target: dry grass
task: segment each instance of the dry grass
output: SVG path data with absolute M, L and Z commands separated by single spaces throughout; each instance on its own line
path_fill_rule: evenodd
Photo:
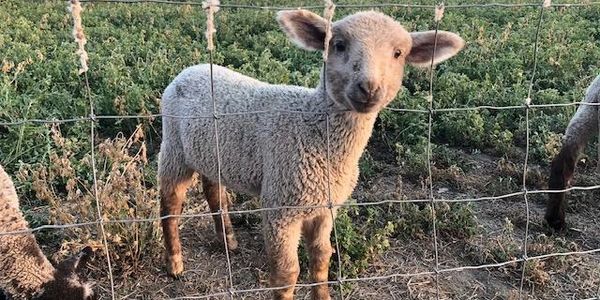
M 153 183 L 155 176 L 148 163 L 142 127 L 138 126 L 130 138 L 120 135 L 113 139 L 106 139 L 98 144 L 96 158 L 98 194 L 104 221 L 130 219 L 153 218 L 158 216 L 158 209 L 156 201 L 158 193 L 157 188 Z M 92 167 L 89 154 L 78 157 L 78 150 L 70 140 L 63 137 L 59 126 L 53 125 L 50 129 L 50 134 L 55 146 L 47 151 L 49 164 L 25 165 L 21 168 L 18 176 L 21 181 L 31 180 L 33 190 L 37 199 L 47 205 L 48 221 L 53 224 L 67 224 L 88 222 L 97 220 L 91 173 Z M 141 257 L 160 252 L 160 233 L 157 222 L 138 222 L 133 224 L 113 223 L 105 225 L 111 257 L 118 275 L 125 277 L 138 269 Z M 75 251 L 86 245 L 91 245 L 97 249 L 103 247 L 101 237 L 98 233 L 96 226 L 73 227 L 60 232 L 64 240 L 55 256 L 61 256 Z

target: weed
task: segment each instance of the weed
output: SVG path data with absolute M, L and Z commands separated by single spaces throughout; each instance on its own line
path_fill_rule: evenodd
M 48 128 L 55 147 L 48 149 L 48 163 L 22 165 L 18 178 L 22 181 L 31 181 L 31 187 L 37 199 L 48 206 L 49 216 L 48 222 L 55 224 L 68 224 L 95 221 L 99 219 L 96 210 L 96 197 L 92 172 L 93 168 L 90 153 L 83 154 L 77 143 L 62 136 L 59 126 L 53 125 Z M 129 138 L 121 135 L 113 139 L 107 139 L 99 144 L 96 157 L 98 202 L 101 208 L 103 221 L 140 219 L 157 217 L 158 211 L 155 200 L 158 196 L 155 181 L 155 175 L 148 163 L 142 127 L 140 125 Z M 158 222 L 135 222 L 133 223 L 113 223 L 105 224 L 107 238 L 112 261 L 116 261 L 122 274 L 135 269 L 142 257 L 156 253 L 160 248 Z M 103 247 L 102 240 L 96 226 L 84 226 L 67 229 L 63 232 L 68 241 L 60 248 L 67 252 L 75 251 L 85 244 L 90 244 L 96 247 Z M 124 260 L 128 263 L 117 263 Z

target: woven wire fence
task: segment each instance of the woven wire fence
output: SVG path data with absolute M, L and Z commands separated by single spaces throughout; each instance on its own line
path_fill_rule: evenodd
M 84 82 L 85 94 L 89 101 L 89 115 L 63 119 L 25 119 L 8 122 L 0 121 L 0 126 L 17 126 L 25 124 L 60 124 L 82 122 L 90 122 L 91 163 L 93 168 L 93 192 L 95 196 L 98 219 L 94 221 L 77 223 L 44 225 L 21 231 L 0 232 L 0 236 L 31 233 L 49 229 L 64 229 L 85 226 L 98 226 L 103 241 L 111 290 L 111 298 L 116 299 L 113 271 L 104 227 L 108 224 L 128 224 L 144 222 L 154 222 L 173 217 L 182 218 L 199 218 L 227 214 L 231 215 L 257 213 L 276 210 L 329 208 L 334 219 L 334 208 L 353 206 L 371 206 L 398 203 L 431 203 L 432 231 L 434 268 L 428 271 L 415 273 L 398 273 L 381 276 L 346 278 L 343 275 L 337 229 L 334 222 L 333 231 L 339 267 L 335 280 L 315 283 L 295 284 L 296 289 L 325 284 L 339 287 L 339 298 L 345 299 L 342 293 L 341 284 L 365 281 L 373 281 L 421 276 L 435 276 L 436 299 L 440 299 L 439 274 L 470 270 L 496 268 L 522 262 L 519 292 L 519 299 L 524 297 L 523 291 L 525 279 L 525 262 L 563 256 L 591 254 L 600 252 L 600 248 L 582 251 L 560 252 L 534 256 L 529 256 L 527 251 L 528 247 L 530 220 L 530 210 L 529 195 L 567 192 L 576 190 L 587 191 L 600 189 L 600 185 L 586 186 L 575 186 L 560 190 L 529 190 L 526 184 L 529 158 L 530 134 L 530 110 L 538 108 L 547 108 L 583 105 L 597 106 L 599 103 L 576 102 L 551 104 L 533 104 L 532 96 L 538 63 L 539 36 L 544 24 L 544 12 L 553 7 L 565 8 L 600 5 L 600 2 L 586 1 L 582 3 L 553 3 L 549 0 L 545 0 L 538 3 L 493 3 L 445 5 L 441 3 L 434 5 L 425 5 L 394 3 L 348 4 L 335 5 L 332 1 L 324 1 L 324 5 L 314 5 L 297 7 L 279 6 L 260 6 L 240 4 L 221 4 L 217 1 L 194 2 L 159 0 L 69 0 L 69 7 L 74 23 L 73 34 L 78 45 L 77 53 L 80 57 L 81 67 L 79 71 Z M 380 201 L 336 204 L 332 202 L 328 181 L 328 204 L 318 205 L 264 207 L 255 209 L 222 211 L 174 215 L 166 215 L 154 218 L 120 219 L 104 219 L 98 195 L 94 141 L 96 124 L 99 120 L 108 119 L 118 120 L 129 119 L 151 119 L 164 117 L 186 119 L 213 119 L 216 142 L 217 168 L 219 175 L 219 187 L 221 183 L 221 161 L 219 145 L 219 124 L 224 118 L 255 114 L 321 114 L 326 120 L 327 163 L 329 164 L 330 125 L 329 120 L 329 113 L 321 113 L 292 110 L 264 110 L 224 113 L 218 112 L 216 103 L 220 100 L 215 97 L 212 73 L 214 47 L 213 36 L 215 32 L 214 23 L 215 12 L 221 9 L 246 9 L 274 11 L 288 9 L 323 9 L 328 24 L 323 55 L 323 69 L 327 65 L 327 49 L 331 35 L 332 18 L 336 8 L 418 8 L 435 10 L 432 22 L 437 35 L 445 10 L 456 10 L 470 8 L 524 8 L 539 8 L 538 20 L 535 29 L 535 38 L 532 42 L 533 52 L 533 69 L 529 78 L 527 96 L 521 105 L 503 106 L 486 105 L 482 106 L 447 108 L 435 108 L 433 58 L 429 70 L 428 109 L 416 109 L 384 108 L 390 111 L 423 114 L 428 116 L 427 138 L 428 198 L 422 199 L 384 199 Z M 87 74 L 88 69 L 80 3 L 124 3 L 128 4 L 141 3 L 201 6 L 207 15 L 206 33 L 209 62 L 211 69 L 211 94 L 214 112 L 210 115 L 182 116 L 163 114 L 117 115 L 96 115 L 94 102 Z M 526 133 L 526 144 L 521 191 L 502 195 L 474 198 L 446 199 L 437 199 L 433 192 L 432 161 L 432 142 L 433 120 L 436 113 L 467 111 L 473 110 L 521 110 L 525 113 Z M 526 224 L 521 257 L 498 263 L 471 265 L 449 268 L 440 268 L 437 225 L 435 203 L 481 202 L 505 199 L 511 197 L 522 197 L 526 210 Z M 232 267 L 226 240 L 224 240 L 228 279 L 226 291 L 204 295 L 178 297 L 170 299 L 200 299 L 216 297 L 236 298 L 240 295 L 286 288 L 290 286 L 237 289 L 233 284 Z M 585 299 L 600 299 L 600 286 L 595 297 Z M 221 218 L 224 233 L 225 225 Z M 222 199 L 218 199 L 222 208 Z

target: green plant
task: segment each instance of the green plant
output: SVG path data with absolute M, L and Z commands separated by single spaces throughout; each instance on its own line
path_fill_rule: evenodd
M 354 278 L 367 268 L 370 263 L 380 254 L 389 248 L 390 244 L 388 239 L 395 230 L 396 225 L 387 219 L 381 208 L 373 207 L 347 207 L 339 211 L 336 220 L 336 228 L 340 251 L 335 255 L 340 255 L 342 275 L 346 278 Z M 332 258 L 330 272 L 335 279 L 337 270 L 336 260 Z M 333 235 L 331 239 L 336 239 Z
M 479 230 L 477 219 L 472 209 L 470 204 L 440 202 L 435 204 L 436 222 L 436 227 L 438 235 L 442 237 L 457 238 L 467 238 L 476 234 Z M 431 237 L 433 228 L 433 217 L 431 204 L 420 205 L 412 203 L 401 203 L 398 208 L 395 235 L 407 239 L 417 238 L 420 239 Z

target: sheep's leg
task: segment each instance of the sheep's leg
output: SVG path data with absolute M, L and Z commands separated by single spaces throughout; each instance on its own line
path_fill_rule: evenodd
M 223 243 L 225 236 L 228 248 L 228 250 L 234 250 L 237 248 L 238 244 L 234 234 L 229 214 L 227 213 L 230 202 L 229 196 L 224 186 L 219 187 L 218 183 L 214 183 L 204 176 L 202 176 L 203 187 L 204 193 L 212 213 L 222 212 L 222 213 L 213 215 L 213 218 L 217 235 L 220 242 Z M 223 232 L 223 227 L 225 230 L 225 234 Z
M 305 238 L 309 256 L 309 265 L 311 278 L 314 283 L 328 281 L 328 272 L 329 264 L 333 251 L 330 240 L 330 236 L 333 223 L 331 213 L 327 212 L 317 216 L 304 222 L 302 230 Z M 327 284 L 323 284 L 312 287 L 312 299 L 317 300 L 326 300 L 330 299 L 329 289 Z
M 586 144 L 598 131 L 598 109 L 596 106 L 582 105 L 570 122 L 567 128 L 565 135 L 564 144 L 560 152 L 552 161 L 548 187 L 551 190 L 562 190 L 568 187 L 573 177 L 578 158 L 581 154 Z M 556 193 L 549 193 L 549 198 L 546 209 L 545 218 L 550 226 L 556 230 L 560 230 L 565 229 L 566 225 L 565 218 L 565 211 L 567 203 L 565 197 L 565 192 L 558 192 Z
M 289 300 L 293 299 L 294 289 L 300 270 L 297 252 L 301 233 L 301 222 L 289 223 L 291 220 L 282 218 L 275 220 L 269 219 L 268 216 L 265 220 L 264 231 L 267 255 L 269 260 L 270 274 L 270 287 L 277 288 L 273 292 L 273 299 L 280 300 Z
M 161 167 L 159 171 L 161 206 L 161 216 L 176 215 L 181 215 L 183 203 L 187 189 L 191 184 L 193 172 L 189 170 L 176 172 L 176 176 L 164 174 L 167 168 Z M 179 221 L 179 217 L 169 217 L 161 220 L 166 251 L 167 271 L 170 275 L 177 277 L 183 272 L 183 260 L 178 225 Z
M 577 151 L 577 147 L 572 147 L 568 145 L 565 145 L 551 163 L 551 169 L 548 187 L 551 190 L 562 190 L 566 188 L 573 176 L 574 171 L 578 154 Z M 549 225 L 556 230 L 562 230 L 565 226 L 565 215 L 566 203 L 565 192 L 559 192 L 555 193 L 549 193 L 549 200 L 547 203 L 545 217 Z

